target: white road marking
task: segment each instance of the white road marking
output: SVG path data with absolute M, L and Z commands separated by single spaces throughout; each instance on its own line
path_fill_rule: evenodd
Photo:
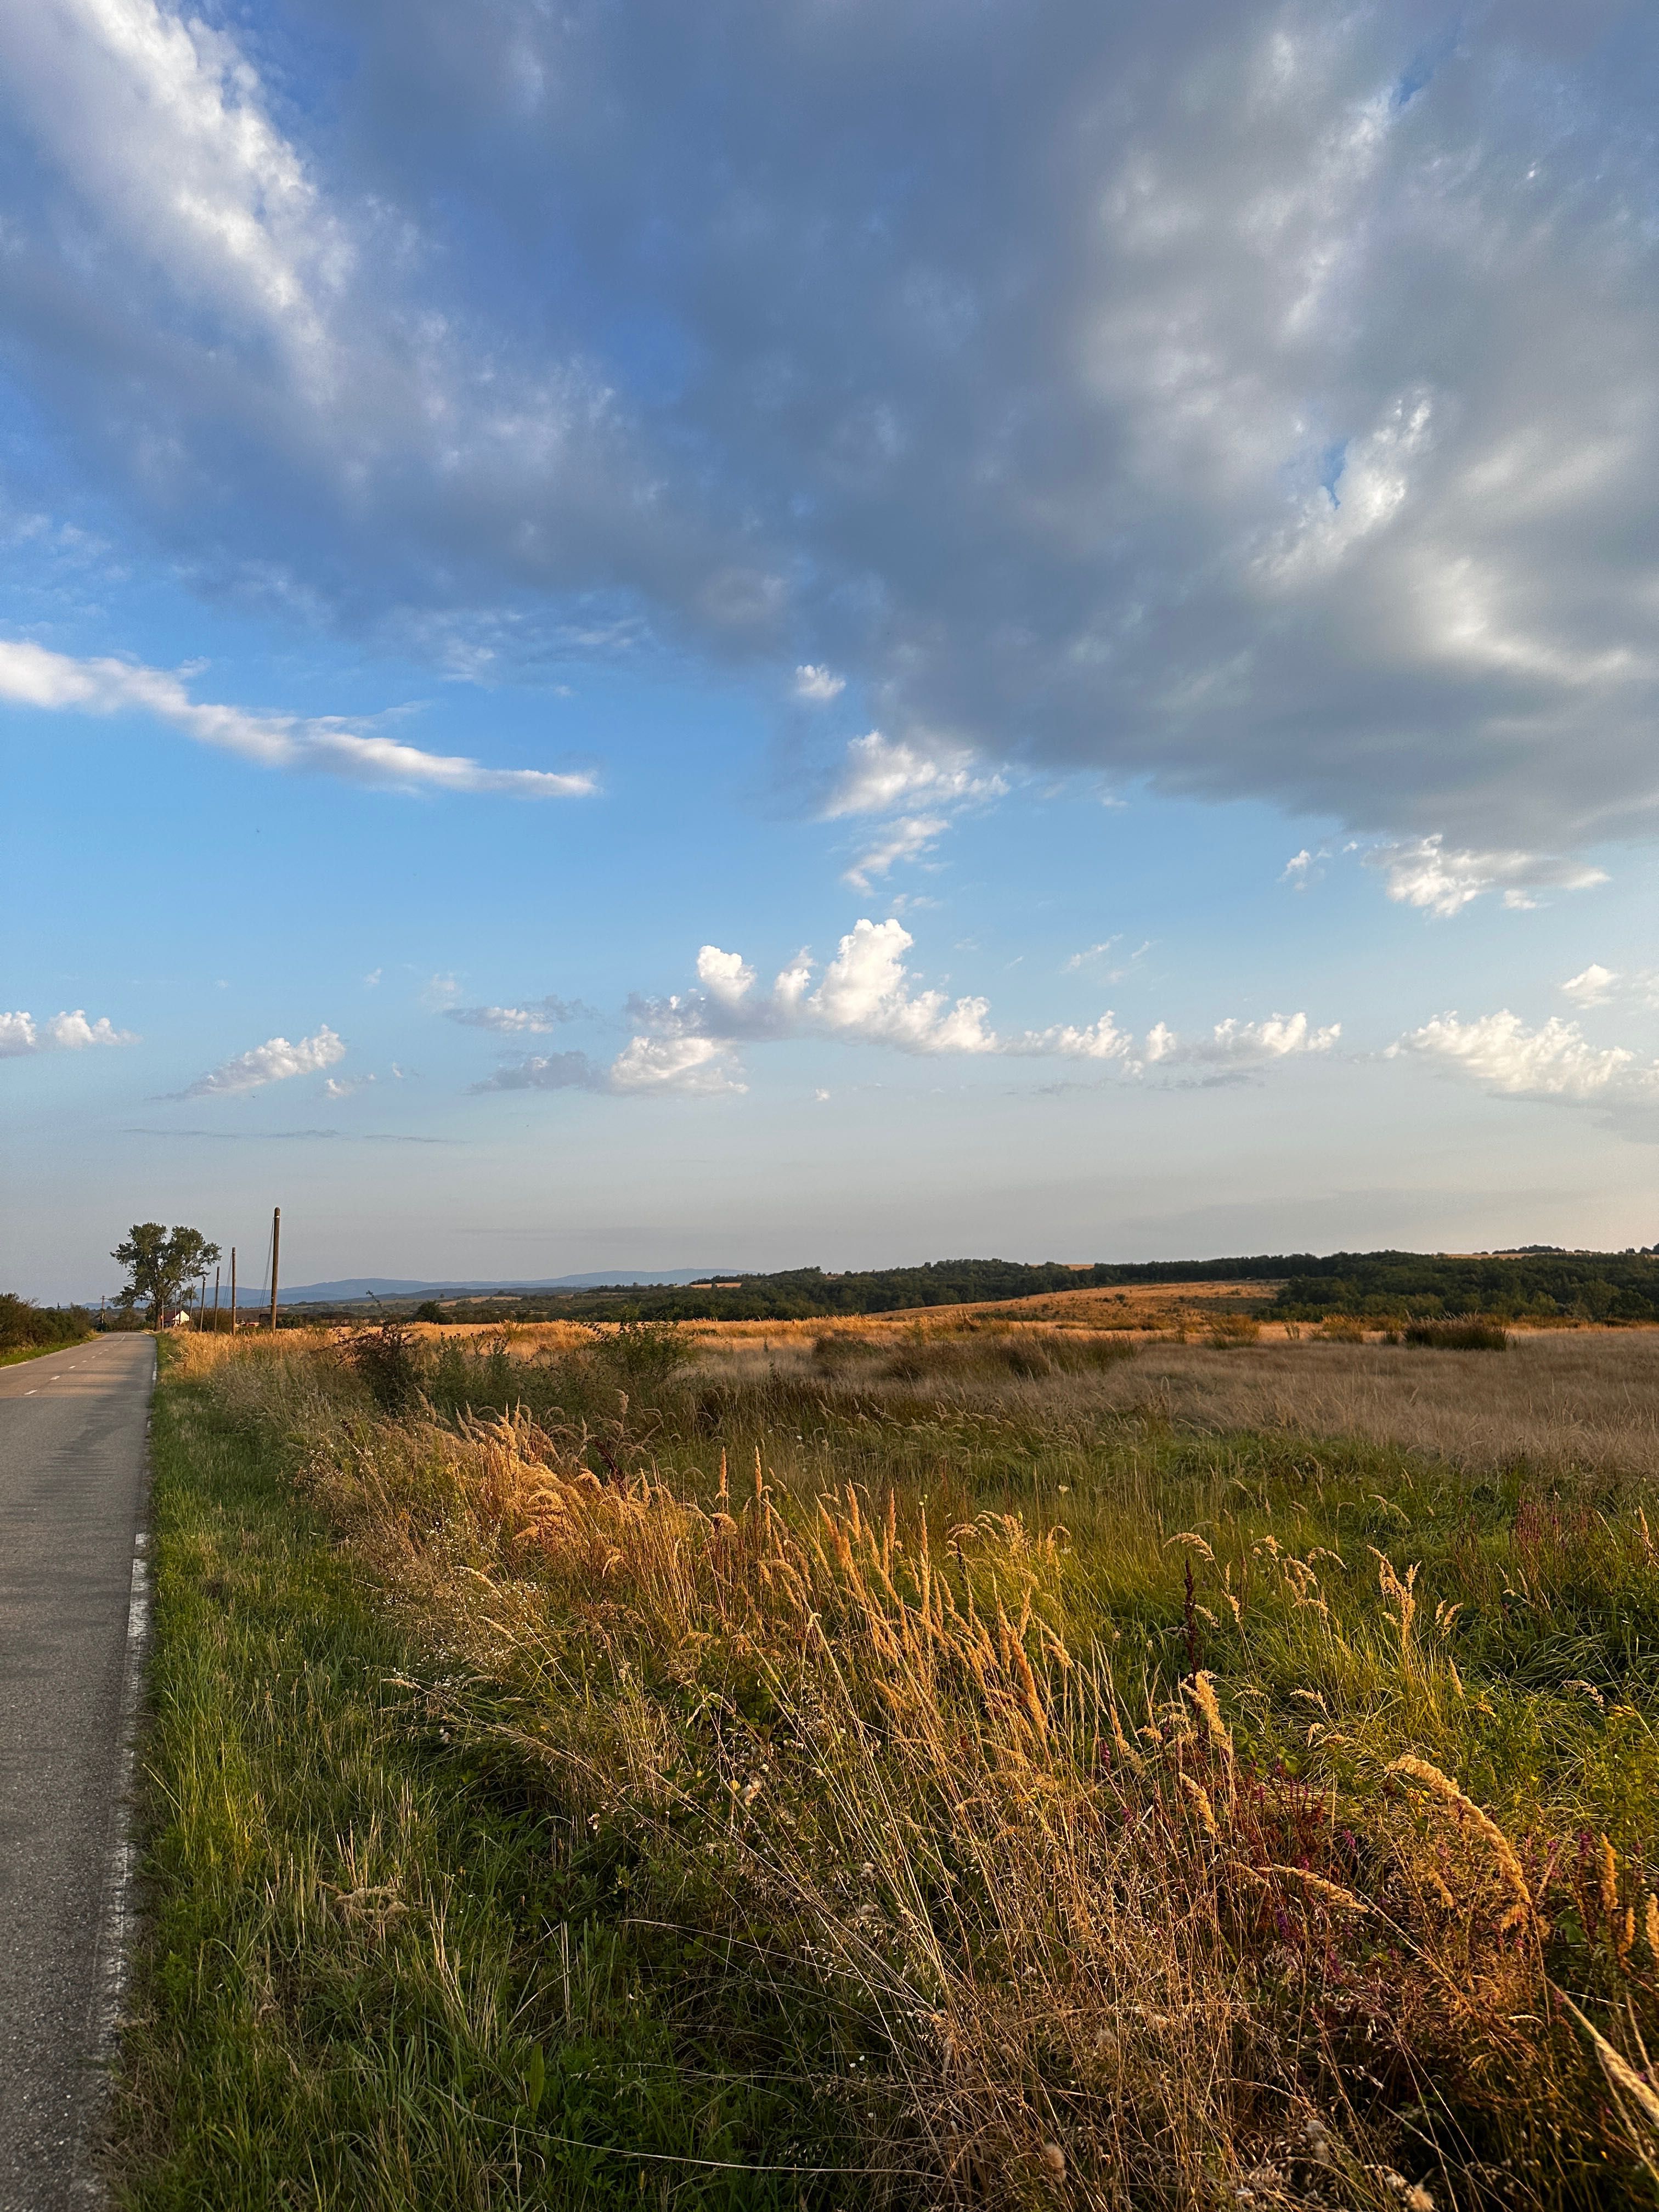
M 144 1667 L 151 1613 L 151 1584 L 149 1532 L 141 1528 L 135 1536 L 120 1708 L 120 1741 L 115 1791 L 113 1837 L 107 1865 L 98 1937 L 91 2027 L 93 2079 L 106 2087 L 117 2050 L 130 1972 L 130 1950 L 135 1919 L 134 1887 L 139 1854 L 134 1827 L 134 1783 Z M 108 2199 L 100 2176 L 87 2154 L 88 2123 L 95 2124 L 102 2100 L 96 2091 L 84 2106 L 70 2201 L 78 2212 L 101 2212 Z

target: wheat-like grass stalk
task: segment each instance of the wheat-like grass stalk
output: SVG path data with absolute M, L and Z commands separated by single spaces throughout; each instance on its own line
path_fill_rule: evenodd
M 1296 1881 L 1321 1899 L 1346 1911 L 1358 1915 L 1367 1914 L 1370 1909 L 1367 1903 L 1350 1890 L 1310 1870 L 1277 1863 L 1269 1863 L 1268 1871 Z
M 1651 2084 L 1599 2030 L 1593 2022 L 1565 1993 L 1552 1986 L 1557 2000 L 1586 2033 L 1612 2086 L 1631 2100 L 1650 2126 L 1659 2130 L 1659 2094 Z
M 1233 1757 L 1233 1740 L 1223 1720 L 1215 1689 L 1213 1674 L 1200 1670 L 1185 1686 L 1187 1692 L 1206 1721 L 1212 1741 L 1229 1760 Z
M 1415 1782 L 1455 1810 L 1488 1844 L 1504 1880 L 1528 1917 L 1535 1915 L 1535 1904 L 1525 1872 L 1510 1841 L 1501 1827 L 1462 1790 L 1455 1781 L 1431 1763 L 1409 1754 L 1393 1760 L 1385 1771 L 1391 1776 L 1401 1776 Z

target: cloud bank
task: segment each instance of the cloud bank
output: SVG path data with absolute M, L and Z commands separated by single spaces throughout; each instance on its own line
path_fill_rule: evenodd
M 1597 1048 L 1588 1041 L 1577 1024 L 1554 1017 L 1532 1029 L 1508 1009 L 1467 1022 L 1449 1012 L 1408 1034 L 1389 1048 L 1389 1055 L 1412 1054 L 1474 1084 L 1491 1096 L 1613 1109 L 1659 1107 L 1659 1061 L 1644 1062 L 1635 1052 L 1624 1047 Z
M 23 1056 L 52 1050 L 76 1050 L 92 1046 L 129 1044 L 138 1041 L 132 1032 L 116 1030 L 106 1017 L 90 1023 L 82 1009 L 61 1012 L 38 1023 L 27 1011 L 0 1012 L 0 1057 Z
M 278 1036 L 229 1060 L 196 1079 L 179 1096 L 184 1099 L 245 1096 L 269 1084 L 325 1070 L 339 1063 L 347 1050 L 343 1040 L 325 1024 L 313 1035 L 294 1042 Z
M 1550 889 L 1579 890 L 1607 882 L 1606 871 L 1548 855 L 1521 851 L 1448 850 L 1443 837 L 1437 835 L 1409 842 L 1385 844 L 1366 856 L 1366 865 L 1384 870 L 1389 898 L 1449 919 L 1486 892 L 1501 890 L 1504 907 L 1524 911 L 1540 904 L 1539 893 Z M 1293 881 L 1305 873 L 1310 859 L 1304 852 L 1286 866 L 1285 876 Z
M 239 708 L 193 702 L 179 676 L 112 659 L 73 659 L 27 641 L 0 641 L 0 701 L 37 709 L 107 714 L 137 710 L 164 721 L 199 743 L 226 750 L 266 769 L 310 769 L 379 786 L 540 798 L 586 796 L 595 788 L 591 775 L 485 768 L 471 758 L 436 755 L 385 737 L 354 731 L 331 719 L 256 714 Z
M 25 398 L 86 475 L 208 574 L 430 641 L 439 658 L 621 651 L 648 640 L 773 669 L 820 713 L 844 678 L 891 745 L 920 757 L 1091 769 L 1212 797 L 1257 797 L 1441 851 L 1398 879 L 1431 912 L 1462 896 L 1455 855 L 1557 854 L 1659 827 L 1652 494 L 1659 467 L 1651 90 L 1659 19 L 1600 0 L 1564 11 L 1264 0 L 1105 10 L 1080 0 L 993 0 L 967 20 L 918 0 L 793 9 L 750 0 L 451 9 L 424 0 L 358 0 L 338 50 L 280 6 L 255 28 L 215 28 L 156 0 L 39 0 L 0 13 L 9 190 L 0 298 Z M 471 763 L 422 768 L 299 724 L 215 738 L 383 775 L 483 787 Z
M 1139 1042 L 1106 1011 L 1092 1024 L 1000 1034 L 990 1025 L 988 1000 L 920 988 L 904 961 L 915 941 L 897 920 L 861 920 L 840 939 L 836 954 L 816 982 L 817 963 L 804 950 L 764 988 L 743 956 L 706 944 L 696 957 L 697 989 L 665 998 L 633 997 L 628 1009 L 638 1032 L 609 1067 L 579 1052 L 532 1056 L 472 1086 L 477 1091 L 575 1089 L 622 1095 L 651 1092 L 713 1095 L 744 1089 L 738 1048 L 813 1038 L 885 1047 L 914 1055 L 1066 1059 L 1092 1062 L 1130 1079 L 1192 1067 L 1214 1078 L 1245 1075 L 1294 1056 L 1331 1052 L 1341 1034 L 1340 1024 L 1316 1029 L 1303 1012 L 1255 1023 L 1226 1018 L 1207 1035 L 1184 1039 L 1160 1021 Z

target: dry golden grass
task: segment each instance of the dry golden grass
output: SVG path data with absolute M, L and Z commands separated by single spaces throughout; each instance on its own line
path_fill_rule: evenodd
M 927 1324 L 720 1328 L 642 1426 L 625 1393 L 607 1425 L 504 1417 L 372 1421 L 332 1361 L 286 1341 L 234 1361 L 212 1341 L 185 1352 L 246 1415 L 307 1444 L 309 1488 L 433 1640 L 425 1718 L 539 1777 L 573 1868 L 625 1863 L 627 1908 L 725 1960 L 702 2051 L 753 2045 L 731 2027 L 734 1983 L 766 1984 L 771 2064 L 796 2070 L 858 2132 L 869 2185 L 901 2201 L 994 2206 L 1638 2203 L 1654 2151 L 1641 2033 L 1659 2018 L 1654 1689 L 1620 1656 L 1659 1613 L 1659 1572 L 1638 1487 L 1659 1455 L 1659 1335 L 1548 1334 L 1489 1356 L 1332 1344 L 1154 1346 L 1103 1368 L 1023 1371 L 1006 1357 L 1061 1356 L 1073 1333 L 929 1316 Z M 1319 1436 L 1410 1447 L 1455 1468 L 1588 1471 L 1588 1488 L 1466 1495 L 1388 1453 L 1310 1454 Z M 1027 1510 L 975 1499 L 975 1473 L 1053 1449 L 1072 1477 L 1050 1491 L 1025 1475 Z M 594 1381 L 529 1330 L 506 1348 L 569 1404 Z M 763 1440 L 732 1475 L 722 1439 Z
M 935 1387 L 943 1403 L 988 1408 L 1013 1399 L 1054 1429 L 1106 1413 L 1154 1418 L 1206 1433 L 1251 1428 L 1313 1436 L 1344 1436 L 1400 1445 L 1475 1469 L 1523 1459 L 1540 1468 L 1595 1465 L 1629 1474 L 1659 1476 L 1659 1330 L 1589 1328 L 1515 1333 L 1505 1353 L 1473 1353 L 1321 1341 L 1310 1332 L 1294 1343 L 1264 1329 L 1262 1341 L 1216 1348 L 1207 1343 L 1140 1342 L 1133 1360 L 1012 1383 L 1006 1375 L 940 1372 Z M 696 1333 L 709 1373 L 753 1384 L 769 1375 L 804 1380 L 819 1371 L 811 1347 L 827 1335 L 893 1352 L 907 1345 L 942 1347 L 959 1340 L 957 1327 L 946 1322 L 901 1327 L 802 1324 L 739 1337 L 732 1325 Z M 872 1361 L 836 1384 L 880 1401 L 909 1394 L 905 1381 L 881 1376 Z M 1016 1333 L 1041 1347 L 1054 1333 L 1035 1324 Z

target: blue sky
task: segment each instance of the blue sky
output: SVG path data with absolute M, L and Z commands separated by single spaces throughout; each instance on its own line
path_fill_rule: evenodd
M 4 1279 L 46 1297 L 112 1287 L 107 1249 L 135 1218 L 188 1220 L 252 1252 L 281 1202 L 289 1275 L 541 1276 L 598 1267 L 871 1264 L 970 1252 L 1083 1259 L 1369 1244 L 1650 1243 L 1659 1098 L 1653 908 L 1659 328 L 1652 110 L 1659 33 L 1639 8 L 983 5 L 811 5 L 245 4 L 184 15 L 156 0 L 36 0 L 0 11 L 0 739 Z

